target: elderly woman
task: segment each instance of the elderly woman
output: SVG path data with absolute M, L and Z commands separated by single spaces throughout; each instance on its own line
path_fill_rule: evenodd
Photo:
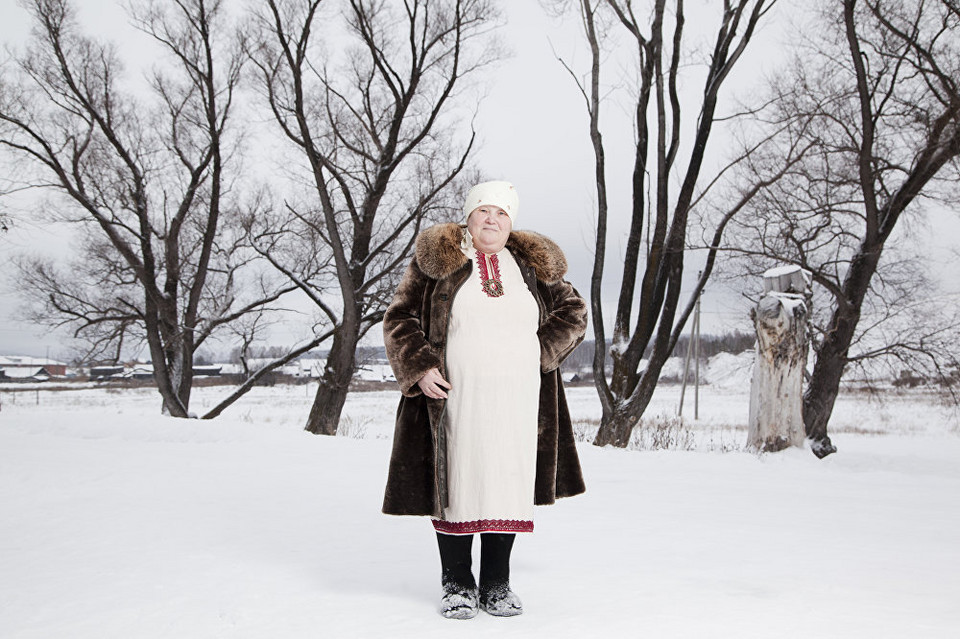
M 439 546 L 443 584 L 442 614 L 449 618 L 473 618 L 480 607 L 492 615 L 509 616 L 522 613 L 521 602 L 509 586 L 509 561 L 515 533 L 532 532 L 534 504 L 552 504 L 556 498 L 580 494 L 584 486 L 558 366 L 583 338 L 586 324 L 586 303 L 566 280 L 566 259 L 557 245 L 540 234 L 512 230 L 518 211 L 518 197 L 512 184 L 497 181 L 478 184 L 469 191 L 464 208 L 466 225 L 441 224 L 423 231 L 416 241 L 415 254 L 383 319 L 385 348 L 403 395 L 399 406 L 383 511 L 388 514 L 432 516 Z M 471 568 L 472 536 L 481 534 L 479 590 Z

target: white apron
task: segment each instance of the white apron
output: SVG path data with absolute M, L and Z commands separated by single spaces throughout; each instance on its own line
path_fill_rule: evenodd
M 503 296 L 491 297 L 481 286 L 481 266 L 474 250 L 467 253 L 472 265 L 470 276 L 458 291 L 452 305 L 447 334 L 446 360 L 448 379 L 452 386 L 446 404 L 447 475 L 449 502 L 442 520 L 434 520 L 434 526 L 440 532 L 451 534 L 470 534 L 480 532 L 532 532 L 537 447 L 540 376 L 539 315 L 537 302 L 527 287 L 517 264 L 508 250 L 503 248 L 497 255 Z M 488 279 L 497 278 L 489 258 L 486 263 Z

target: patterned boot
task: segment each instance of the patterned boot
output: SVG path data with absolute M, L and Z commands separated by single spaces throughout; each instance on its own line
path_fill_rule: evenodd
M 443 595 L 441 601 L 441 614 L 447 619 L 471 619 L 478 614 L 478 597 L 477 586 L 472 571 L 472 549 L 473 535 L 450 535 L 437 532 L 437 536 L 441 561 Z
M 509 564 L 511 551 L 515 538 L 515 534 L 483 533 L 481 537 L 481 561 L 479 598 L 481 607 L 491 615 L 504 617 L 522 614 L 522 604 L 518 596 L 509 587 Z

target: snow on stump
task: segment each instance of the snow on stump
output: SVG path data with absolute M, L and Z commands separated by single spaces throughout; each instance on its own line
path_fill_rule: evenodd
M 751 395 L 748 436 L 748 446 L 759 451 L 770 452 L 779 451 L 791 446 L 802 447 L 805 435 L 802 413 L 802 384 L 808 349 L 807 332 L 808 304 L 810 296 L 810 273 L 798 267 L 782 267 L 764 272 L 764 295 L 751 312 L 757 337 L 757 351 L 751 386 Z

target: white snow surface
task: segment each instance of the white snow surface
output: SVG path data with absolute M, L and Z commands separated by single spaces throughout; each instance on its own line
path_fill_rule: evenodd
M 882 405 L 865 396 L 841 396 L 831 427 L 838 453 L 819 461 L 806 448 L 759 456 L 748 452 L 605 449 L 579 444 L 588 492 L 536 511 L 536 531 L 516 541 L 511 582 L 525 604 L 523 616 L 452 621 L 439 616 L 439 564 L 432 527 L 424 518 L 380 515 L 397 392 L 353 393 L 348 398 L 341 438 L 308 435 L 301 429 L 316 386 L 257 388 L 216 421 L 182 420 L 160 416 L 159 396 L 152 389 L 6 392 L 0 400 L 0 638 L 423 638 L 427 637 L 880 638 L 957 637 L 960 624 L 960 437 L 955 414 L 922 394 L 895 395 Z M 708 432 L 724 431 L 727 441 L 744 442 L 749 388 L 701 388 L 699 422 L 687 424 L 706 443 Z M 568 389 L 572 415 L 584 430 L 600 415 L 595 391 L 586 387 Z M 679 388 L 659 389 L 649 414 L 675 415 Z M 191 409 L 200 412 L 224 393 L 223 389 L 197 388 Z

